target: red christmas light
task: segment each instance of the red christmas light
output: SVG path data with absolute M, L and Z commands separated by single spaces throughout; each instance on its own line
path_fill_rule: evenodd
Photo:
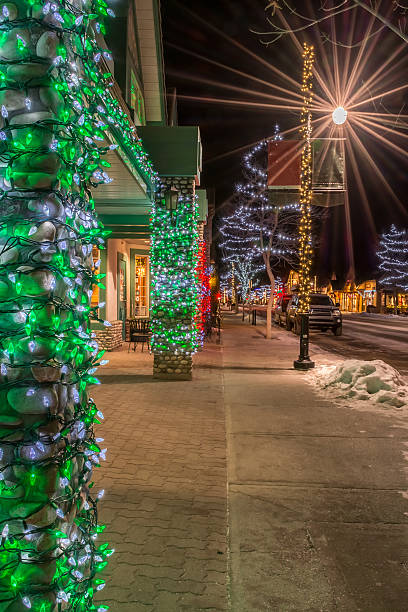
M 199 338 L 201 339 L 201 345 L 203 343 L 209 323 L 211 315 L 211 304 L 210 279 L 210 271 L 207 260 L 207 250 L 206 243 L 203 239 L 199 244 L 197 263 L 197 276 L 199 288 L 197 313 L 196 318 L 196 324 Z

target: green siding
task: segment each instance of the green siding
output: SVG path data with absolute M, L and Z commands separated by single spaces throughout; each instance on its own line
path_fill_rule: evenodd
M 199 222 L 205 223 L 208 215 L 208 204 L 207 193 L 205 189 L 200 189 L 195 191 L 198 199 L 198 218 Z
M 199 127 L 195 126 L 176 126 L 172 127 L 147 125 L 138 128 L 138 133 L 142 140 L 146 149 L 154 163 L 156 169 L 161 176 L 179 176 L 192 177 L 199 176 L 200 172 L 201 147 Z

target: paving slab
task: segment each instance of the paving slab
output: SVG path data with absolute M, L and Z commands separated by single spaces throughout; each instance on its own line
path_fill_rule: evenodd
M 227 509 L 225 420 L 222 397 L 221 360 L 220 346 L 209 344 L 204 352 L 197 357 L 193 381 L 157 381 L 152 378 L 152 356 L 146 353 L 123 350 L 107 354 L 110 364 L 101 370 L 99 377 L 103 384 L 93 390 L 93 397 L 105 416 L 105 423 L 98 428 L 97 435 L 105 438 L 104 444 L 108 448 L 107 461 L 95 473 L 96 486 L 106 489 L 105 497 L 100 506 L 100 521 L 106 525 L 105 537 L 116 550 L 105 571 L 107 586 L 99 595 L 99 601 L 109 604 L 111 612 L 133 611 L 169 612 L 183 610 L 227 610 Z
M 312 413 L 305 404 L 305 398 L 310 397 L 311 389 L 309 384 L 301 379 L 305 377 L 299 373 L 295 386 L 293 382 L 293 369 L 285 373 L 270 371 L 266 377 L 264 371 L 251 371 L 251 382 L 249 386 L 245 373 L 224 369 L 224 393 L 225 401 L 231 409 L 228 415 L 233 414 L 229 422 L 229 431 L 236 433 L 241 432 L 304 435 L 317 433 L 317 423 L 319 435 L 339 436 L 350 435 L 354 437 L 364 436 L 388 438 L 400 437 L 406 440 L 408 423 L 404 427 L 385 416 L 373 419 L 371 412 L 354 411 L 351 405 L 349 411 L 342 406 L 326 400 L 315 392 Z

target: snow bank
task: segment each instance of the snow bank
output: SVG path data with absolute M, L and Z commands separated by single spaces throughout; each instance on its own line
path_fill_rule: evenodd
M 368 402 L 382 408 L 401 409 L 408 408 L 408 386 L 398 371 L 381 360 L 366 361 L 354 360 L 347 360 L 335 365 L 321 365 L 309 373 L 310 381 L 321 389 L 326 390 L 326 394 L 339 399 Z
M 365 312 L 357 313 L 352 313 L 344 312 L 345 315 L 350 314 L 352 315 L 352 318 L 360 318 L 364 319 L 364 318 L 384 320 L 395 319 L 401 320 L 406 320 L 408 319 L 407 315 L 398 314 L 390 313 L 386 314 L 380 313 L 369 313 Z

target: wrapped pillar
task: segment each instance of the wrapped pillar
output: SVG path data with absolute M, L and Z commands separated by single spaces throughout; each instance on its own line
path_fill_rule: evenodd
M 93 434 L 93 423 L 102 417 L 88 395 L 87 386 L 98 381 L 92 375 L 101 358 L 89 327 L 91 287 L 100 280 L 93 270 L 92 245 L 103 248 L 104 232 L 94 213 L 89 187 L 107 181 L 98 141 L 103 140 L 101 115 L 107 112 L 98 92 L 100 84 L 95 62 L 100 51 L 92 32 L 103 27 L 97 16 L 107 14 L 106 3 L 41 3 L 19 0 L 0 5 L 0 318 L 0 611 L 107 610 L 107 606 L 94 606 L 93 595 L 105 582 L 96 575 L 105 565 L 110 551 L 96 540 L 103 528 L 97 524 L 96 503 L 101 494 L 92 493 L 92 469 L 104 454 Z
M 151 269 L 152 273 L 151 302 L 152 349 L 154 354 L 154 377 L 172 380 L 190 380 L 192 375 L 192 356 L 198 349 L 199 341 L 196 317 L 198 311 L 199 295 L 197 268 L 199 239 L 197 227 L 198 212 L 193 180 L 186 178 L 164 178 L 157 192 L 152 221 Z

